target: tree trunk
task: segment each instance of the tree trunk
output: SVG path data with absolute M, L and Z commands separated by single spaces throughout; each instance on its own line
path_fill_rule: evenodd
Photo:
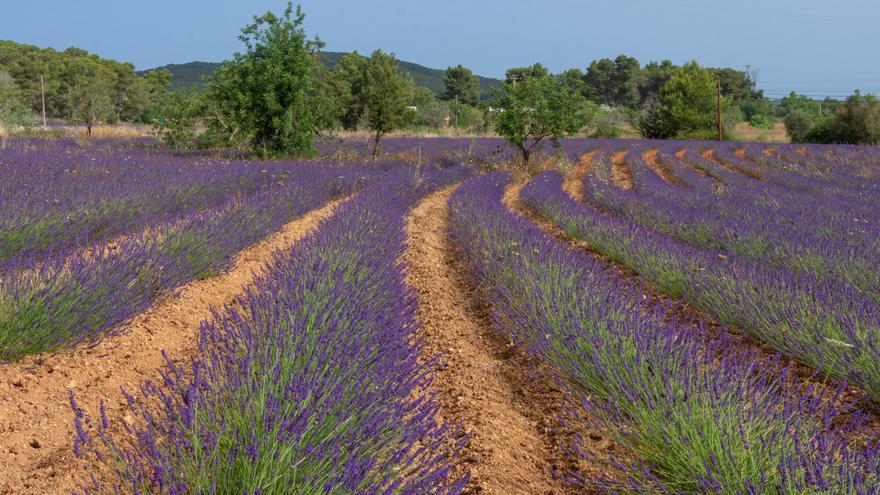
M 373 159 L 377 159 L 379 155 L 379 145 L 381 137 L 381 132 L 377 130 L 375 135 L 374 142 L 373 150 L 372 155 L 373 153 Z

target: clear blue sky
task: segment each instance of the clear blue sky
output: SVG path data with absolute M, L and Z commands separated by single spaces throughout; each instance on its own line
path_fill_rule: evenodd
M 450 0 L 429 2 L 416 0 L 303 0 L 307 30 L 327 41 L 327 50 L 369 52 L 376 47 L 395 52 L 399 58 L 437 68 L 461 63 L 486 76 L 501 77 L 506 68 L 540 61 L 556 73 L 570 67 L 584 68 L 591 60 L 626 53 L 644 62 L 666 58 L 678 63 L 694 58 L 704 65 L 744 68 L 749 64 L 758 74 L 759 85 L 772 97 L 794 89 L 809 95 L 844 95 L 856 88 L 880 93 L 880 69 L 877 51 L 880 46 L 880 2 L 873 0 L 591 0 Z M 54 0 L 32 1 L 4 0 L 0 18 L 0 38 L 61 49 L 74 45 L 105 56 L 134 63 L 138 69 L 196 60 L 221 61 L 239 48 L 238 31 L 255 14 L 284 8 L 283 0 L 234 1 L 230 0 Z

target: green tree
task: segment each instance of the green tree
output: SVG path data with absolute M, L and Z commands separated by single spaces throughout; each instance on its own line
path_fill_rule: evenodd
M 843 103 L 838 106 L 828 124 L 828 136 L 833 143 L 848 144 L 880 144 L 880 101 L 873 95 L 862 95 L 857 90 L 854 95 L 849 96 Z
M 510 83 L 503 83 L 499 96 L 493 105 L 500 110 L 492 117 L 495 130 L 520 152 L 524 164 L 527 168 L 533 153 L 541 148 L 547 139 L 555 141 L 578 132 L 592 121 L 595 110 L 583 95 L 558 82 L 556 78 L 547 75 L 536 77 L 528 77 L 514 85 Z
M 304 15 L 300 7 L 295 8 L 289 1 L 282 15 L 278 16 L 270 12 L 254 18 L 254 22 L 244 28 L 239 38 L 245 46 L 245 53 L 236 53 L 231 61 L 225 62 L 211 80 L 209 92 L 216 101 L 224 120 L 224 127 L 245 134 L 253 147 L 262 157 L 282 154 L 307 155 L 314 152 L 314 139 L 321 131 L 320 106 L 315 104 L 315 75 L 318 63 L 316 51 L 324 45 L 318 40 L 309 40 L 303 27 Z
M 588 68 L 584 78 L 587 96 L 602 104 L 629 107 L 636 107 L 640 102 L 639 83 L 641 79 L 641 70 L 639 62 L 634 58 L 623 55 L 619 55 L 615 60 L 605 59 L 593 62 Z
M 508 84 L 515 84 L 526 79 L 534 77 L 542 77 L 550 75 L 549 70 L 539 63 L 536 63 L 529 67 L 512 68 L 506 71 L 506 77 L 505 82 Z
M 605 58 L 604 59 L 593 61 L 587 69 L 584 79 L 585 89 L 587 97 L 596 102 L 605 105 L 613 105 L 616 91 L 615 85 L 615 70 L 614 63 L 611 59 Z
M 337 107 L 341 109 L 339 119 L 343 128 L 347 130 L 356 130 L 364 113 L 365 103 L 363 99 L 366 82 L 366 73 L 367 59 L 356 51 L 344 55 L 337 63 L 331 73 L 328 83 L 332 97 Z
M 644 67 L 638 85 L 638 91 L 640 95 L 640 101 L 642 106 L 652 98 L 656 99 L 659 95 L 660 91 L 667 81 L 672 77 L 677 67 L 669 60 L 664 60 L 661 62 L 651 62 Z
M 88 135 L 92 134 L 93 127 L 98 123 L 104 121 L 111 121 L 117 118 L 116 109 L 112 97 L 116 81 L 116 74 L 96 61 L 88 58 L 80 58 L 70 64 L 74 67 L 70 71 L 71 79 L 67 86 L 66 93 L 67 105 L 71 119 L 81 122 L 86 126 Z
M 796 109 L 787 114 L 784 120 L 784 124 L 788 135 L 792 142 L 805 142 L 808 134 L 814 125 L 814 118 L 806 110 L 800 109 Z
M 24 98 L 21 90 L 9 74 L 5 72 L 0 72 L 0 126 L 15 126 L 19 125 L 30 126 L 36 121 L 35 116 L 24 100 Z
M 730 68 L 715 68 L 709 70 L 713 73 L 716 79 L 721 82 L 722 95 L 730 97 L 735 102 L 750 99 L 758 99 L 763 98 L 763 92 L 756 89 L 755 83 L 746 72 Z
M 415 86 L 411 79 L 400 74 L 397 60 L 394 54 L 389 54 L 377 49 L 367 61 L 365 72 L 363 95 L 364 108 L 367 123 L 374 136 L 373 156 L 378 158 L 380 140 L 386 134 L 402 127 L 412 121 L 416 113 L 409 108 L 413 95 Z
M 565 71 L 558 76 L 559 82 L 574 91 L 585 94 L 586 88 L 583 81 L 584 73 L 579 69 L 573 68 Z
M 480 93 L 480 84 L 479 79 L 475 76 L 471 70 L 461 65 L 447 68 L 444 77 L 445 88 L 446 88 L 443 98 L 450 101 L 454 100 L 466 104 L 474 106 L 479 105 Z
M 716 81 L 711 71 L 701 67 L 694 61 L 679 68 L 661 89 L 659 101 L 659 117 L 665 128 L 665 134 L 683 138 L 712 136 L 716 126 Z M 722 101 L 722 112 L 726 112 L 729 105 L 729 98 L 725 97 Z

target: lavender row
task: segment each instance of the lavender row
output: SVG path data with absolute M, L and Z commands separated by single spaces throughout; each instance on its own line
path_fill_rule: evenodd
M 101 147 L 81 149 L 72 145 L 41 144 L 35 150 L 20 143 L 0 152 L 0 162 L 6 162 L 0 171 L 0 209 L 8 213 L 0 218 L 0 271 L 7 272 L 51 256 L 67 256 L 76 250 L 117 237 L 136 234 L 140 230 L 176 220 L 188 213 L 213 207 L 229 198 L 247 196 L 282 184 L 292 176 L 310 176 L 313 165 L 285 163 L 261 164 L 243 161 L 199 160 L 183 159 L 149 149 L 108 150 Z
M 616 271 L 582 252 L 573 251 L 505 208 L 500 201 L 507 178 L 497 173 L 467 182 L 451 199 L 451 235 L 491 307 L 496 328 L 539 357 L 547 360 L 574 382 L 572 397 L 589 413 L 595 426 L 613 433 L 617 442 L 635 458 L 603 460 L 591 452 L 588 438 L 579 439 L 573 449 L 591 462 L 605 463 L 610 476 L 591 480 L 571 473 L 559 473 L 584 489 L 600 487 L 610 492 L 732 494 L 784 493 L 877 494 L 880 480 L 880 461 L 876 444 L 858 446 L 848 441 L 857 422 L 835 430 L 831 425 L 839 412 L 809 394 L 792 393 L 783 388 L 789 377 L 765 372 L 757 355 L 749 351 L 731 352 L 728 341 L 706 338 L 700 329 L 669 322 L 663 309 L 644 302 L 642 287 L 620 279 Z
M 522 191 L 521 198 L 531 208 L 574 238 L 588 242 L 593 249 L 632 269 L 670 295 L 685 300 L 721 321 L 737 327 L 752 337 L 788 354 L 805 363 L 865 388 L 872 398 L 880 400 L 880 344 L 876 330 L 880 321 L 876 306 L 856 292 L 829 281 L 821 282 L 808 275 L 794 276 L 789 272 L 751 263 L 712 249 L 692 246 L 675 240 L 653 229 L 641 227 L 626 218 L 600 213 L 588 205 L 573 200 L 561 189 L 562 177 L 558 172 L 546 172 L 533 179 Z
M 395 173 L 344 203 L 317 231 L 290 251 L 280 253 L 238 308 L 227 308 L 229 314 L 202 326 L 198 358 L 185 368 L 169 363 L 163 386 L 143 383 L 138 399 L 128 396 L 131 413 L 137 420 L 122 433 L 113 434 L 106 416 L 92 423 L 72 400 L 78 430 L 74 451 L 86 460 L 114 467 L 119 481 L 102 485 L 95 478 L 83 493 L 123 490 L 136 493 L 359 494 L 459 494 L 466 479 L 451 478 L 449 458 L 465 438 L 456 425 L 436 422 L 437 402 L 426 390 L 433 361 L 424 362 L 417 338 L 416 303 L 412 289 L 406 285 L 399 261 L 406 244 L 404 216 L 419 196 L 464 176 L 461 167 L 433 173 L 417 181 L 410 173 Z
M 701 168 L 720 178 L 721 187 L 713 187 L 712 179 L 693 175 L 678 157 L 671 157 L 668 149 L 659 155 L 665 165 L 681 179 L 679 184 L 671 184 L 662 179 L 643 161 L 641 148 L 633 148 L 625 159 L 632 175 L 633 189 L 625 190 L 614 186 L 601 172 L 611 168 L 607 160 L 594 160 L 593 173 L 584 181 L 588 200 L 609 211 L 623 215 L 642 225 L 656 229 L 689 243 L 713 248 L 800 274 L 807 273 L 819 279 L 832 278 L 849 285 L 880 303 L 880 270 L 875 269 L 880 257 L 880 247 L 872 218 L 880 219 L 874 209 L 858 207 L 860 202 L 841 199 L 823 208 L 817 208 L 816 203 L 823 203 L 822 199 L 805 191 L 792 192 L 724 170 L 701 157 L 691 157 Z
M 114 250 L 101 253 L 78 254 L 71 259 L 59 259 L 42 264 L 38 269 L 13 272 L 3 279 L 0 288 L 0 359 L 7 360 L 96 339 L 122 322 L 138 313 L 160 297 L 184 283 L 217 274 L 228 268 L 237 252 L 281 227 L 285 223 L 337 197 L 348 194 L 368 179 L 364 171 L 353 168 L 325 170 L 322 177 L 310 176 L 308 181 L 291 181 L 282 187 L 271 189 L 247 198 L 230 200 L 226 205 L 197 215 L 152 233 L 127 239 Z

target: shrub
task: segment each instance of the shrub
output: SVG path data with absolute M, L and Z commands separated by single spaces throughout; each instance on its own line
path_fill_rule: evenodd
M 807 137 L 814 125 L 813 117 L 809 113 L 802 109 L 795 109 L 786 116 L 784 120 L 786 131 L 792 142 L 803 142 L 807 141 Z

